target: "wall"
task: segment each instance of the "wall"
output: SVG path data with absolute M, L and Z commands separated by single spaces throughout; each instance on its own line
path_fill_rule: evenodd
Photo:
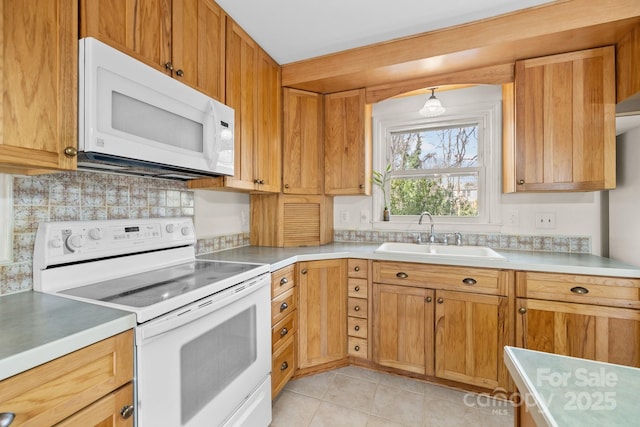
M 499 184 L 494 199 L 495 210 L 491 222 L 484 224 L 450 224 L 436 220 L 436 231 L 459 232 L 470 235 L 472 240 L 492 238 L 502 239 L 506 243 L 497 247 L 516 249 L 535 249 L 590 252 L 599 256 L 602 252 L 602 196 L 599 192 L 585 193 L 529 194 L 501 194 Z M 406 224 L 380 221 L 379 215 L 374 213 L 373 197 L 336 197 L 334 203 L 335 228 L 339 240 L 349 240 L 349 233 L 358 231 L 405 232 L 411 239 L 411 233 L 426 231 L 426 227 L 413 223 Z M 449 111 L 464 105 L 501 101 L 501 88 L 497 86 L 479 86 L 479 87 L 436 92 L 436 96 Z M 387 100 L 373 106 L 373 118 L 387 115 L 416 114 L 430 95 L 422 95 Z M 554 213 L 557 226 L 553 229 L 540 229 L 535 227 L 535 213 Z M 492 148 L 499 155 L 501 147 L 501 134 L 494 137 Z M 380 170 L 381 166 L 374 156 L 374 168 Z M 543 238 L 550 243 L 533 244 Z M 499 178 L 500 166 L 498 161 L 497 170 Z M 357 237 L 362 240 L 367 238 Z

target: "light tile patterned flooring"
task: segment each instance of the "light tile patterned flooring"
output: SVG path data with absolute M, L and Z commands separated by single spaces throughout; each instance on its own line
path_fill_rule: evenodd
M 470 426 L 513 427 L 513 409 L 507 402 L 494 400 L 485 396 L 464 392 L 403 377 L 353 366 L 343 368 L 290 381 L 274 402 L 271 427 L 392 427 Z

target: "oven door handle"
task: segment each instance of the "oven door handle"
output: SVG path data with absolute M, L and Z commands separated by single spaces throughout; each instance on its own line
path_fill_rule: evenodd
M 265 274 L 240 285 L 229 288 L 214 295 L 177 310 L 173 313 L 150 321 L 141 325 L 136 328 L 136 345 L 142 345 L 144 341 L 180 327 L 203 317 L 249 295 L 270 284 L 270 279 L 269 274 Z M 266 299 L 267 305 L 270 300 Z

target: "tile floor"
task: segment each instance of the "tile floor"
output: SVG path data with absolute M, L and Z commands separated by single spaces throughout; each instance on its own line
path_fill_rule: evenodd
M 343 368 L 290 381 L 274 402 L 271 427 L 395 427 L 468 426 L 507 427 L 513 426 L 513 408 L 506 402 L 471 393 L 467 393 L 403 377 L 353 366 Z

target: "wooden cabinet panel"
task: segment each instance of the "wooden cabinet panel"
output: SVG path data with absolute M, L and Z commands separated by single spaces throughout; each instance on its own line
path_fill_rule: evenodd
M 131 382 L 116 391 L 106 396 L 58 424 L 55 427 L 129 427 L 133 426 L 134 418 L 133 414 L 126 418 L 121 415 L 122 409 L 128 406 L 133 406 L 134 402 L 133 387 Z
M 42 173 L 43 169 L 54 170 L 75 170 L 77 158 L 64 156 L 65 147 L 77 148 L 77 95 L 78 39 L 77 25 L 78 19 L 78 6 L 75 0 L 57 0 L 44 2 L 4 1 L 0 7 L 3 22 L 0 28 L 3 48 L 0 54 L 0 87 L 2 94 L 0 137 L 0 171 L 25 174 Z
M 360 298 L 367 298 L 368 294 L 368 283 L 367 279 L 362 279 L 350 277 L 348 279 L 348 293 L 349 297 Z
M 272 299 L 271 304 L 272 324 L 275 324 L 281 320 L 296 309 L 297 303 L 296 287 L 295 287 L 282 293 L 276 297 Z
M 273 325 L 272 330 L 272 348 L 275 352 L 286 340 L 297 332 L 298 326 L 297 311 L 293 310 L 285 317 L 277 323 Z
M 296 345 L 295 335 L 290 337 L 279 349 L 274 352 L 272 360 L 272 399 L 275 398 L 293 375 L 297 365 L 296 354 Z
M 298 308 L 300 321 L 298 330 L 299 340 L 299 368 L 306 368 L 343 359 L 347 356 L 347 301 L 346 262 L 341 259 L 298 263 L 298 270 L 299 304 Z
M 283 193 L 288 194 L 323 194 L 324 175 L 323 134 L 323 95 L 289 88 L 283 88 Z
M 357 278 L 366 279 L 369 277 L 369 261 L 365 259 L 357 259 L 353 258 L 348 260 L 348 276 L 353 278 Z
M 434 291 L 429 289 L 417 288 L 374 283 L 373 287 L 374 295 L 373 299 L 374 343 L 373 356 L 376 363 L 381 365 L 425 375 L 433 375 L 434 371 L 433 360 L 433 351 Z
M 83 409 L 112 391 L 130 382 L 133 378 L 133 331 L 128 331 L 79 350 L 4 380 L 0 384 L 0 406 L 3 410 L 16 413 L 15 425 L 35 426 L 52 425 Z M 129 400 L 128 404 L 132 405 L 133 401 Z
M 581 304 L 527 299 L 517 299 L 518 312 L 516 324 L 516 345 L 529 349 L 631 366 L 640 367 L 640 314 L 637 310 Z
M 368 343 L 367 339 L 353 336 L 348 336 L 348 352 L 349 356 L 361 358 L 367 358 L 368 350 Z
M 614 47 L 601 48 L 518 61 L 515 70 L 515 149 L 507 151 L 513 152 L 515 165 L 512 177 L 507 177 L 504 187 L 505 191 L 590 191 L 615 188 L 615 81 L 609 77 L 614 74 Z M 511 159 L 505 158 L 505 170 L 512 170 Z
M 352 317 L 356 317 L 365 319 L 368 318 L 368 313 L 367 300 L 360 298 L 354 298 L 348 297 L 348 316 Z
M 636 105 L 640 94 L 640 74 L 638 71 L 638 64 L 640 64 L 640 24 L 636 24 L 633 29 L 626 34 L 618 43 L 616 47 L 616 79 L 617 87 L 616 102 L 623 104 L 616 107 L 618 113 L 627 111 L 625 100 L 636 101 L 630 103 L 629 106 Z M 628 108 L 629 111 L 635 111 L 634 108 Z
M 368 322 L 367 318 L 352 317 L 348 317 L 348 335 L 351 336 L 365 339 L 368 338 Z
M 506 297 L 447 291 L 436 291 L 435 333 L 435 373 L 437 377 L 488 388 L 505 387 L 509 376 L 503 363 L 502 348 L 509 343 L 507 326 L 508 304 Z
M 291 266 L 284 267 L 276 271 L 271 274 L 271 294 L 272 298 L 273 298 L 290 289 L 295 286 L 295 269 L 294 265 L 289 265 Z
M 365 89 L 356 90 L 325 95 L 325 124 L 324 129 L 325 147 L 324 158 L 325 182 L 325 194 L 334 195 L 371 195 L 371 189 L 371 129 L 371 107 L 365 103 Z

